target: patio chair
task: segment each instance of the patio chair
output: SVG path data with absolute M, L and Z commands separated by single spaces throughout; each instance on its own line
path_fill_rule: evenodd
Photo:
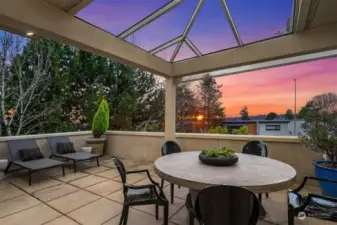
M 337 180 L 331 180 L 323 178 L 313 177 L 306 176 L 303 181 L 299 187 L 293 190 L 288 191 L 288 225 L 294 225 L 294 217 L 299 216 L 314 217 L 312 218 L 320 219 L 333 222 L 337 222 L 337 198 L 314 194 L 310 194 L 307 196 L 300 194 L 301 189 L 304 187 L 308 179 L 319 181 L 331 182 L 332 183 L 337 183 Z
M 168 202 L 164 194 L 162 189 L 157 182 L 152 179 L 148 170 L 146 169 L 142 170 L 128 171 L 127 172 L 123 164 L 117 157 L 113 157 L 113 160 L 120 175 L 123 185 L 124 203 L 119 225 L 126 225 L 128 220 L 129 206 L 146 205 L 155 205 L 155 211 L 157 221 L 158 219 L 158 214 L 159 206 L 164 206 L 164 225 L 168 225 Z M 140 185 L 131 185 L 126 183 L 128 173 L 129 174 L 134 174 L 136 173 L 146 173 L 151 183 L 152 184 Z
M 255 194 L 245 188 L 233 186 L 225 186 L 222 185 L 218 186 L 214 186 L 208 187 L 200 191 L 195 201 L 195 207 L 193 204 L 191 194 L 188 194 L 185 205 L 189 213 L 189 224 L 194 225 L 194 219 L 197 219 L 200 225 L 256 225 L 259 217 L 259 206 L 260 204 Z
M 166 141 L 162 147 L 162 156 L 168 155 L 170 154 L 179 153 L 181 152 L 181 148 L 180 147 L 176 142 L 172 141 Z M 174 184 L 171 183 L 170 185 L 171 203 L 172 205 L 174 202 Z M 164 185 L 164 181 L 162 178 L 161 180 L 161 187 L 162 189 Z M 179 186 L 178 186 L 179 188 L 181 187 Z
M 84 152 L 79 152 L 74 150 L 70 153 L 60 154 L 58 147 L 58 143 L 71 143 L 68 137 L 66 136 L 57 136 L 53 137 L 48 137 L 48 142 L 50 145 L 52 152 L 52 156 L 51 154 L 50 158 L 55 157 L 73 161 L 73 166 L 75 174 L 77 170 L 76 167 L 76 163 L 78 162 L 85 161 L 93 159 L 96 159 L 97 165 L 99 168 L 99 159 L 102 155 L 101 154 L 97 154 Z
M 53 159 L 45 158 L 38 150 L 39 154 L 39 157 L 32 157 L 36 159 L 26 159 L 24 162 L 20 156 L 20 151 L 25 150 L 34 150 L 32 151 L 39 149 L 35 139 L 23 139 L 21 140 L 11 140 L 7 141 L 11 158 L 7 167 L 4 172 L 7 173 L 11 165 L 15 165 L 23 169 L 27 169 L 28 170 L 29 180 L 29 185 L 31 185 L 31 173 L 34 172 L 42 170 L 60 166 L 62 169 L 63 176 L 65 176 L 64 167 L 64 162 L 58 161 Z
M 251 141 L 247 143 L 246 143 L 243 148 L 242 153 L 247 154 L 249 154 L 264 157 L 268 157 L 268 151 L 267 146 L 264 142 L 260 141 Z M 262 202 L 262 194 L 258 194 L 259 201 Z M 266 192 L 266 197 L 269 198 L 269 194 L 267 193 Z

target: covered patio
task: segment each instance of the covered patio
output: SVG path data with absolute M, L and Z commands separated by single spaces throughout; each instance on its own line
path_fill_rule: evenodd
M 106 157 L 102 162 L 101 167 L 96 167 L 95 162 L 80 164 L 79 170 L 76 174 L 72 172 L 71 164 L 66 169 L 66 176 L 62 177 L 61 170 L 57 168 L 45 171 L 34 175 L 32 187 L 28 185 L 26 173 L 14 173 L 0 182 L 0 224 L 13 225 L 29 224 L 32 225 L 38 224 L 55 225 L 75 225 L 79 224 L 88 225 L 118 225 L 122 209 L 124 199 L 119 175 L 110 157 Z M 285 191 L 271 193 L 268 199 L 264 197 L 263 202 L 267 212 L 267 216 L 262 220 L 258 222 L 258 225 L 266 225 L 270 224 L 287 225 L 287 196 Z M 175 190 L 174 204 L 170 204 L 169 211 L 169 224 L 174 225 L 188 225 L 188 212 L 184 206 L 186 195 L 189 192 L 187 188 L 182 187 Z M 147 225 L 158 225 L 163 223 L 162 209 L 160 209 L 159 220 L 155 220 L 155 213 L 154 206 L 135 206 L 130 211 L 128 224 Z M 149 169 L 152 176 L 157 182 L 160 182 L 160 178 L 154 174 L 153 164 L 142 161 L 128 160 L 123 160 L 128 170 L 143 169 Z M 128 177 L 127 183 L 137 185 L 147 184 L 150 182 L 146 175 L 136 175 Z M 300 220 L 296 218 L 295 222 L 299 225 L 331 225 L 335 223 L 324 222 L 314 219 Z M 307 186 L 302 193 L 320 193 L 320 188 Z M 169 184 L 165 181 L 164 192 L 168 198 L 170 194 Z
M 128 2 L 136 5 L 142 3 L 145 11 L 140 14 L 140 18 L 128 26 L 115 31 L 109 24 L 124 24 L 125 18 L 114 18 L 109 10 L 114 8 L 113 4 L 102 13 L 97 8 L 101 0 L 0 0 L 0 29 L 35 39 L 44 37 L 76 47 L 97 55 L 136 67 L 163 77 L 165 81 L 165 133 L 160 133 L 109 131 L 107 135 L 108 143 L 105 157 L 98 168 L 91 162 L 81 164 L 76 174 L 67 166 L 65 178 L 61 176 L 61 171 L 54 169 L 37 173 L 34 177 L 32 186 L 28 185 L 24 172 L 13 173 L 0 182 L 0 224 L 16 225 L 27 224 L 69 225 L 76 224 L 118 224 L 123 202 L 122 187 L 118 173 L 109 156 L 117 156 L 123 158 L 128 169 L 149 169 L 155 180 L 161 180 L 154 172 L 153 161 L 160 156 L 160 148 L 165 140 L 175 140 L 181 145 L 184 151 L 198 151 L 208 147 L 219 147 L 225 144 L 238 152 L 242 151 L 243 142 L 260 139 L 271 145 L 271 153 L 269 157 L 287 163 L 296 169 L 298 183 L 307 175 L 313 175 L 312 161 L 321 156 L 302 147 L 296 137 L 272 137 L 238 136 L 206 134 L 176 134 L 176 88 L 179 83 L 200 80 L 206 73 L 213 77 L 234 75 L 238 73 L 337 56 L 337 2 L 333 0 L 287 0 L 289 14 L 280 18 L 284 26 L 272 33 L 261 35 L 246 34 L 242 28 L 240 16 L 245 13 L 243 9 L 247 6 L 244 0 L 233 6 L 233 1 L 183 0 L 161 1 L 161 5 L 151 5 L 148 1 Z M 205 21 L 202 11 L 214 7 L 223 14 L 225 33 L 230 40 L 220 47 L 208 46 L 218 34 L 212 33 L 198 44 L 191 34 L 198 20 Z M 183 29 L 177 35 L 161 40 L 161 35 L 147 38 L 155 40 L 153 46 L 142 43 L 144 39 L 147 27 L 169 14 L 166 25 L 175 16 L 179 18 L 179 6 L 190 11 L 185 22 L 179 25 Z M 285 191 L 270 193 L 270 199 L 262 199 L 267 212 L 266 217 L 258 225 L 274 224 L 283 225 L 287 224 L 287 196 Z M 174 204 L 170 204 L 169 215 L 169 223 L 179 225 L 188 224 L 188 215 L 184 205 L 188 188 L 176 188 Z M 154 215 L 154 207 L 134 207 L 130 212 L 128 224 L 162 224 L 162 217 L 157 221 Z M 78 147 L 83 146 L 88 132 L 65 134 L 71 137 Z M 129 176 L 128 184 L 148 184 L 146 176 Z M 13 137 L 0 139 L 0 157 L 8 158 L 6 142 Z M 310 218 L 305 220 L 296 220 L 296 224 L 335 224 Z M 27 138 L 37 138 L 42 149 L 48 153 L 45 142 L 48 134 L 31 136 Z M 316 183 L 312 183 L 303 192 L 321 193 Z M 277 13 L 278 8 L 270 8 L 257 4 L 255 7 L 257 14 L 260 7 L 272 14 Z M 164 191 L 169 196 L 169 189 L 167 182 Z M 99 21 L 94 20 L 99 14 L 103 19 Z M 256 23 L 256 31 L 264 28 L 259 28 L 260 24 Z M 161 27 L 169 33 L 170 27 Z M 118 9 L 123 10 L 125 5 Z

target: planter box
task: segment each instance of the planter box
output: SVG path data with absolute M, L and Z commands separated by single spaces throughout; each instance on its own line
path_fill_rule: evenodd
M 92 152 L 98 154 L 104 154 L 105 150 L 106 143 L 106 139 L 105 137 L 101 138 L 95 138 L 91 137 L 86 139 L 87 146 L 92 147 Z

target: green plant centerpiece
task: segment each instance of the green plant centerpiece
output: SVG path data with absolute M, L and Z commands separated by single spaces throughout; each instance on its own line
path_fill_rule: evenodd
M 96 113 L 94 116 L 92 124 L 92 134 L 93 138 L 88 138 L 86 141 L 88 146 L 92 147 L 94 153 L 101 154 L 105 153 L 104 152 L 106 140 L 106 138 L 102 136 L 105 134 L 109 127 L 109 106 L 106 100 L 104 98 L 100 103 L 100 104 Z
M 215 148 L 204 150 L 199 154 L 199 159 L 202 163 L 210 165 L 219 166 L 229 166 L 233 165 L 238 162 L 238 157 L 233 150 L 230 149 L 226 147 L 221 147 L 219 148 Z

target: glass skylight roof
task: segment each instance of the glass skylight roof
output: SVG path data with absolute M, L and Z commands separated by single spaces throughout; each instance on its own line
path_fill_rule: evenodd
M 178 44 L 176 44 L 172 45 L 172 46 L 165 49 L 155 54 L 157 56 L 158 56 L 163 59 L 167 61 L 171 61 L 170 60 L 177 45 Z
M 115 35 L 117 35 L 121 33 L 144 18 L 170 2 L 170 0 L 94 0 L 91 4 L 80 11 L 76 16 L 94 25 Z
M 174 60 L 174 62 L 179 61 L 190 58 L 196 57 L 197 55 L 191 50 L 187 44 L 183 43 L 181 47 Z
M 149 51 L 162 44 L 172 39 L 182 35 L 184 31 L 186 26 L 190 19 L 195 8 L 197 4 L 197 0 L 184 0 L 183 2 L 163 15 L 134 33 L 135 39 L 135 45 Z M 130 36 L 125 39 L 130 42 Z
M 200 50 L 202 54 L 206 54 L 234 47 L 238 45 L 232 32 L 224 11 L 220 1 L 218 0 L 206 0 L 201 8 L 191 29 L 188 35 L 188 37 L 193 43 Z
M 293 7 L 293 0 L 258 0 L 254 1 L 248 0 L 226 0 L 233 19 L 234 20 L 239 34 L 244 44 L 250 43 L 270 38 L 291 32 L 292 32 L 292 26 L 291 19 Z M 286 32 L 287 26 L 289 30 Z
M 169 62 L 174 62 L 200 56 L 211 53 L 235 47 L 240 47 L 250 43 L 287 34 L 292 32 L 293 0 L 179 0 L 95 0 L 79 12 L 76 16 L 81 19 L 98 27 L 145 50 Z M 179 43 L 181 47 L 174 58 L 172 56 Z

